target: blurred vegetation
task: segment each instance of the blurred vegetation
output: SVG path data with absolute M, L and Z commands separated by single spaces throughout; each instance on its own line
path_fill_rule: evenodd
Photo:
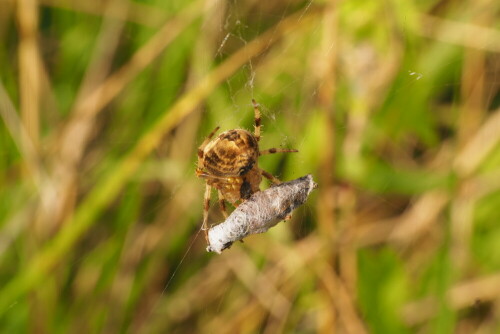
M 500 2 L 492 0 L 441 1 L 300 1 L 145 0 L 141 1 L 0 0 L 0 333 L 500 333 Z M 265 156 L 259 162 L 263 168 L 286 181 L 311 173 L 320 186 L 290 222 L 282 223 L 265 234 L 250 237 L 220 255 L 206 253 L 201 227 L 204 182 L 194 176 L 197 147 L 212 129 L 253 128 L 252 97 L 261 104 L 263 111 L 263 147 L 299 148 L 300 153 Z M 209 223 L 224 219 L 214 204 Z

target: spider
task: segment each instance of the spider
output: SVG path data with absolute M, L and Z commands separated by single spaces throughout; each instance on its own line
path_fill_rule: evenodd
M 225 200 L 235 206 L 247 199 L 254 193 L 260 191 L 260 185 L 263 175 L 274 184 L 282 183 L 275 176 L 258 167 L 258 157 L 266 154 L 299 152 L 294 149 L 271 148 L 259 152 L 259 143 L 261 132 L 261 121 L 259 105 L 252 99 L 255 116 L 255 126 L 254 133 L 241 129 L 235 129 L 226 131 L 217 136 L 214 140 L 210 140 L 220 128 L 217 127 L 208 135 L 198 149 L 198 161 L 195 175 L 206 180 L 202 229 L 204 230 L 207 238 L 207 224 L 211 193 L 212 187 L 217 189 L 220 209 L 227 220 L 228 214 L 226 210 Z

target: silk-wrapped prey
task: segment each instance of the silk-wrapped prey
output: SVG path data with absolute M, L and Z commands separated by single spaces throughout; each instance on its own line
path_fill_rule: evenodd
M 291 181 L 281 183 L 262 191 L 257 192 L 238 206 L 225 221 L 208 229 L 208 244 L 207 251 L 219 253 L 228 248 L 236 241 L 241 240 L 247 236 L 253 234 L 263 233 L 278 223 L 290 216 L 293 210 L 304 203 L 313 189 L 317 188 L 317 184 L 313 181 L 311 174 Z

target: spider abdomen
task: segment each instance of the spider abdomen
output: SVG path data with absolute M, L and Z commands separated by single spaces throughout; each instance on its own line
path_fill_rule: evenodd
M 254 135 L 246 130 L 238 129 L 234 129 L 222 133 L 205 147 L 203 154 L 203 167 L 211 174 L 219 176 L 238 176 L 243 175 L 252 169 L 256 165 L 259 154 L 258 142 Z

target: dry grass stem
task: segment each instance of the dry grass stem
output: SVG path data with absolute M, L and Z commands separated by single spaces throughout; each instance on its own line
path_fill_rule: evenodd
M 278 287 L 278 278 L 272 279 L 272 276 L 267 273 L 261 273 L 252 261 L 247 257 L 249 256 L 240 251 L 237 251 L 238 255 L 227 258 L 226 262 L 232 270 L 234 274 L 245 286 L 248 290 L 250 294 L 254 295 L 259 302 L 267 311 L 270 314 L 278 319 L 283 319 L 288 314 L 291 307 L 291 301 L 281 293 Z
M 424 36 L 448 43 L 485 51 L 500 53 L 500 32 L 494 29 L 472 24 L 445 19 L 425 14 L 420 14 L 420 19 L 422 28 L 423 29 L 416 31 Z
M 360 333 L 358 334 L 368 333 L 362 320 L 355 307 L 355 299 L 351 294 L 343 281 L 339 277 L 334 274 L 333 268 L 317 266 L 317 274 L 321 279 L 326 288 L 326 291 L 329 293 L 331 300 L 337 308 L 336 312 L 339 316 L 337 320 L 341 323 L 346 333 Z
M 450 307 L 454 309 L 472 308 L 479 303 L 485 303 L 494 301 L 500 298 L 500 274 L 496 274 L 485 277 L 478 278 L 455 285 L 447 292 L 446 297 Z M 403 318 L 408 324 L 413 326 L 435 316 L 436 309 L 438 306 L 438 302 L 435 298 L 429 297 L 406 305 L 402 311 Z
M 0 80 L 0 115 L 6 127 L 15 143 L 25 162 L 30 175 L 33 179 L 33 180 L 39 191 L 41 188 L 41 180 L 39 158 L 37 149 L 23 123 L 19 117 L 13 103 L 8 95 L 2 82 Z
M 436 191 L 432 192 L 428 192 L 416 201 L 402 216 L 398 218 L 398 222 L 395 226 L 394 230 L 388 236 L 389 240 L 394 242 L 409 243 L 416 240 L 429 230 L 433 224 L 437 221 L 439 216 L 449 201 L 449 197 L 444 191 Z
M 461 177 L 466 178 L 476 171 L 482 162 L 491 152 L 497 145 L 500 140 L 500 108 L 487 118 L 481 127 L 456 157 L 454 163 L 454 167 Z
M 25 128 L 30 139 L 30 143 L 25 145 L 34 145 L 37 150 L 39 145 L 40 121 L 40 115 L 41 81 L 40 77 L 42 64 L 38 44 L 38 5 L 36 0 L 18 0 L 17 13 L 19 25 L 20 37 L 18 54 L 19 58 L 19 65 L 20 105 L 21 117 Z

